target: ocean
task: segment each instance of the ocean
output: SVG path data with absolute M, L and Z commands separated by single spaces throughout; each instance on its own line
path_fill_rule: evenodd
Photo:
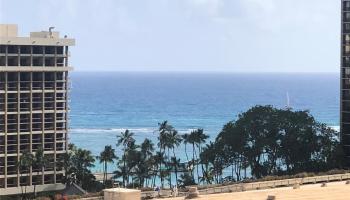
M 185 133 L 197 128 L 203 128 L 213 141 L 223 125 L 229 121 L 236 119 L 238 114 L 245 111 L 255 105 L 272 105 L 281 109 L 288 105 L 295 110 L 309 110 L 316 119 L 333 127 L 339 127 L 339 99 L 340 87 L 339 74 L 333 73 L 314 74 L 310 73 L 306 74 L 298 73 L 287 74 L 279 73 L 262 73 L 258 74 L 248 73 L 211 73 L 129 72 L 73 72 L 71 76 L 70 129 L 69 141 L 80 147 L 88 149 L 96 156 L 102 151 L 105 145 L 116 147 L 116 135 L 128 128 L 135 133 L 135 139 L 140 143 L 146 138 L 152 139 L 156 143 L 157 135 L 155 131 L 159 122 L 167 120 L 181 133 Z M 180 147 L 177 154 L 185 161 L 184 148 Z M 96 172 L 102 171 L 102 166 L 98 162 L 92 170 Z M 121 157 L 121 151 L 117 148 L 117 154 Z M 110 167 L 109 171 L 113 171 L 115 167 Z

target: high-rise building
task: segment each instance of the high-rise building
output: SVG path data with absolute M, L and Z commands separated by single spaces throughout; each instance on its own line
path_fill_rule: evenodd
M 341 31 L 341 102 L 340 109 L 341 107 L 340 118 L 340 125 L 341 139 L 343 146 L 344 151 L 346 158 L 345 157 L 346 163 L 344 163 L 350 167 L 350 0 L 342 0 L 342 10 L 341 14 L 342 18 Z
M 68 97 L 69 85 L 68 72 L 73 69 L 69 66 L 69 46 L 74 46 L 74 39 L 60 38 L 58 32 L 53 32 L 53 26 L 47 31 L 31 32 L 29 37 L 18 37 L 17 25 L 0 25 L 0 195 L 16 194 L 21 192 L 21 186 L 27 185 L 28 192 L 36 185 L 36 191 L 56 190 L 63 189 L 62 179 L 64 174 L 61 162 L 67 149 L 68 115 Z M 23 153 L 28 152 L 34 154 L 40 148 L 42 148 L 49 162 L 44 168 L 30 167 L 29 169 L 16 167 Z

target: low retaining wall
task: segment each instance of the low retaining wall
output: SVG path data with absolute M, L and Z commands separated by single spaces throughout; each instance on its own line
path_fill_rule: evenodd
M 137 200 L 141 199 L 141 191 L 139 190 L 130 189 L 118 188 L 115 188 L 111 189 L 105 189 L 104 192 L 104 200 Z
M 329 175 L 323 176 L 307 177 L 303 178 L 287 179 L 283 180 L 267 181 L 263 182 L 247 183 L 236 184 L 225 186 L 211 188 L 199 190 L 200 195 L 201 194 L 208 194 L 221 193 L 238 192 L 250 190 L 266 189 L 278 187 L 288 187 L 297 184 L 303 185 L 304 184 L 312 184 L 339 181 L 350 180 L 350 173 L 345 174 Z
M 329 175 L 324 176 L 320 176 L 300 178 L 289 179 L 270 181 L 247 183 L 234 184 L 225 186 L 221 186 L 204 189 L 199 190 L 199 194 L 202 195 L 221 193 L 241 192 L 243 191 L 263 189 L 268 189 L 278 187 L 291 187 L 297 184 L 303 185 L 304 184 L 314 184 L 319 183 L 330 182 L 350 180 L 350 173 L 345 174 Z M 156 197 L 158 193 L 154 191 L 141 192 L 141 197 Z M 171 192 L 170 190 L 162 190 L 161 195 L 170 196 Z M 84 198 L 84 200 L 102 200 L 104 197 L 95 197 L 93 198 Z M 183 192 L 179 192 L 179 196 L 186 196 L 187 193 Z
M 53 191 L 57 191 L 65 189 L 65 185 L 63 184 L 46 184 L 44 185 L 37 185 L 36 188 L 36 192 Z M 2 195 L 8 195 L 21 194 L 22 188 L 24 191 L 25 187 L 25 186 L 21 187 L 14 187 L 4 188 L 0 188 L 0 200 Z M 27 193 L 31 193 L 34 192 L 34 186 L 26 186 L 26 191 Z

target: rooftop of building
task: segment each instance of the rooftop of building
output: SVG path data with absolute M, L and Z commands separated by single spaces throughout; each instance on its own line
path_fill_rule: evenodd
M 75 40 L 71 38 L 68 38 L 66 34 L 64 37 L 60 37 L 60 33 L 57 31 L 53 31 L 55 27 L 49 27 L 48 30 L 44 31 L 34 32 L 30 32 L 30 33 L 29 37 L 22 37 L 18 36 L 18 25 L 14 24 L 0 24 L 0 45 L 32 45 L 55 46 L 74 46 L 75 44 Z

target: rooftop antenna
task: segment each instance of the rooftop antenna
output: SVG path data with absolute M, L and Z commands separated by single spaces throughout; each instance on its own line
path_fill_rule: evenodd
M 50 38 L 53 38 L 53 35 L 52 30 L 56 27 L 49 27 L 49 32 Z

